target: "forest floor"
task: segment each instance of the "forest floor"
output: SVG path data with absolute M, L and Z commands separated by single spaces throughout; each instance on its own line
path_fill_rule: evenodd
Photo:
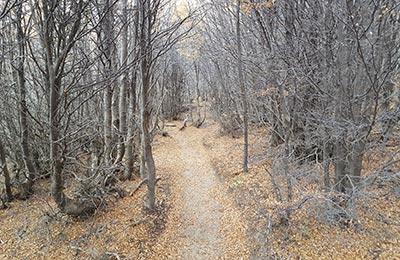
M 35 187 L 35 195 L 27 201 L 15 201 L 10 204 L 10 208 L 0 212 L 0 259 L 185 259 L 189 260 L 206 259 L 248 259 L 248 252 L 245 223 L 241 218 L 241 213 L 232 199 L 228 196 L 227 188 L 222 181 L 218 179 L 213 166 L 213 161 L 203 143 L 204 139 L 214 136 L 219 131 L 215 122 L 200 129 L 189 127 L 180 132 L 181 122 L 175 122 L 179 127 L 168 128 L 169 137 L 157 136 L 154 142 L 154 154 L 157 167 L 157 176 L 162 178 L 157 184 L 157 206 L 155 211 L 147 212 L 143 207 L 145 192 L 145 185 L 131 196 L 120 199 L 115 199 L 89 219 L 81 219 L 73 218 L 57 213 L 56 207 L 48 193 L 48 180 L 41 180 Z M 118 186 L 128 191 L 135 189 L 138 181 L 121 182 Z
M 263 168 L 266 164 L 265 151 L 269 143 L 263 130 L 252 129 L 250 139 L 250 170 L 246 175 L 241 172 L 241 156 L 242 140 L 220 133 L 218 123 L 207 121 L 201 128 L 189 127 L 180 132 L 181 122 L 171 122 L 177 127 L 167 127 L 168 137 L 157 135 L 154 141 L 154 153 L 157 169 L 157 176 L 162 177 L 157 184 L 157 203 L 155 211 L 149 212 L 144 209 L 143 204 L 146 187 L 142 187 L 131 196 L 112 199 L 92 217 L 85 219 L 72 218 L 58 213 L 48 193 L 49 180 L 42 180 L 36 184 L 34 196 L 28 200 L 11 202 L 10 208 L 0 211 L 0 259 L 180 259 L 184 260 L 211 259 L 365 259 L 400 259 L 400 194 L 398 187 L 374 189 L 369 197 L 357 202 L 357 222 L 346 228 L 326 222 L 322 216 L 327 212 L 323 201 L 315 200 L 293 213 L 288 225 L 274 227 L 274 214 L 280 209 L 291 205 L 276 202 L 270 178 Z M 302 192 L 295 193 L 295 201 L 305 195 L 320 192 L 312 182 L 318 183 L 320 176 L 311 175 L 314 171 L 303 167 L 297 171 L 308 174 L 296 176 L 296 188 Z M 128 192 L 136 188 L 138 179 L 117 184 Z M 302 182 L 307 176 L 307 183 L 302 187 Z
M 169 137 L 157 141 L 155 154 L 157 162 L 160 167 L 158 172 L 171 172 L 170 182 L 173 205 L 168 214 L 169 219 L 165 231 L 160 239 L 159 250 L 153 259 L 185 259 L 190 260 L 211 259 L 247 259 L 248 253 L 245 224 L 241 218 L 241 214 L 231 197 L 227 193 L 227 188 L 217 177 L 209 151 L 204 145 L 203 141 L 216 133 L 217 129 L 216 124 L 210 124 L 199 129 L 192 127 L 185 128 L 182 132 L 177 128 L 168 129 Z M 167 247 L 171 251 L 169 256 L 165 255 Z

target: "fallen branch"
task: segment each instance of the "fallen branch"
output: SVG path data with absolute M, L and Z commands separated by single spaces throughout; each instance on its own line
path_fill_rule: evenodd
M 183 126 L 179 129 L 180 131 L 184 130 L 187 126 L 187 122 L 189 118 L 187 117 L 186 117 L 183 123 Z
M 291 212 L 298 210 L 300 210 L 304 204 L 308 201 L 312 199 L 319 198 L 321 198 L 318 196 L 310 195 L 302 198 L 297 204 L 289 206 L 283 210 L 288 216 Z
M 277 214 L 278 218 L 277 223 L 276 223 L 272 225 L 276 227 L 279 226 L 288 226 L 291 214 L 293 211 L 300 210 L 304 204 L 308 201 L 312 199 L 318 198 L 318 196 L 315 196 L 311 195 L 309 196 L 303 197 L 300 201 L 295 204 L 282 209 L 278 209 Z
M 149 178 L 146 178 L 144 179 L 140 182 L 138 184 L 132 191 L 130 194 L 131 197 L 144 183 L 147 183 L 148 179 Z M 156 185 L 157 183 L 161 178 L 162 177 L 157 177 L 155 183 Z
M 196 128 L 200 128 L 204 123 L 207 117 L 207 114 L 204 114 L 204 116 L 202 120 L 201 118 L 197 119 L 197 121 L 193 124 Z

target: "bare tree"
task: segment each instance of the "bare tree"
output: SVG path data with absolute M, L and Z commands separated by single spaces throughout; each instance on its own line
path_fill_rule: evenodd
M 103 64 L 105 83 L 106 85 L 103 92 L 104 122 L 104 151 L 105 157 L 107 162 L 111 163 L 112 152 L 113 148 L 112 142 L 113 138 L 113 116 L 112 112 L 113 82 L 113 75 L 114 64 L 115 60 L 113 55 L 115 54 L 114 49 L 113 20 L 113 1 L 109 0 L 104 0 L 103 2 L 101 16 L 102 20 L 101 25 L 102 32 L 100 38 L 100 45 L 102 49 L 102 53 L 104 57 Z
M 141 60 L 140 64 L 141 70 L 141 87 L 140 102 L 141 132 L 141 140 L 144 168 L 146 171 L 147 185 L 148 187 L 145 204 L 148 209 L 153 209 L 155 204 L 155 194 L 156 170 L 153 156 L 149 130 L 151 120 L 150 115 L 149 98 L 151 82 L 151 71 L 152 47 L 151 42 L 152 32 L 155 20 L 153 16 L 156 14 L 157 9 L 160 5 L 160 1 L 147 1 L 139 0 L 140 24 L 140 31 L 139 35 L 140 43 Z
M 134 13 L 134 19 L 132 36 L 133 38 L 133 61 L 131 73 L 132 73 L 131 81 L 128 89 L 129 97 L 128 125 L 126 144 L 126 169 L 124 174 L 124 178 L 128 179 L 132 176 L 133 172 L 133 166 L 135 157 L 134 150 L 135 142 L 134 138 L 136 133 L 137 124 L 136 120 L 137 106 L 137 89 L 138 59 L 139 53 L 137 49 L 139 32 L 139 15 L 138 0 L 136 0 L 133 7 Z
M 283 2 L 275 1 L 258 1 L 236 2 L 236 14 L 240 3 L 243 9 L 240 26 L 244 27 L 242 41 L 242 73 L 249 91 L 249 121 L 255 124 L 263 124 L 270 130 L 271 144 L 268 153 L 279 159 L 274 161 L 281 166 L 276 167 L 284 178 L 289 201 L 299 190 L 293 182 L 292 172 L 296 164 L 323 162 L 322 186 L 327 190 L 334 189 L 349 199 L 363 187 L 357 184 L 365 179 L 361 174 L 366 153 L 370 156 L 387 145 L 391 135 L 381 133 L 388 121 L 395 129 L 397 122 L 395 100 L 391 89 L 399 71 L 398 63 L 399 55 L 398 17 L 398 6 L 393 1 L 357 2 L 344 0 L 336 2 L 317 1 L 309 2 L 292 0 Z M 235 13 L 230 1 L 216 1 L 207 5 L 208 13 L 205 19 L 208 29 L 200 32 L 205 39 L 202 49 L 202 74 L 212 92 L 212 109 L 223 127 L 233 129 L 241 122 L 237 108 L 240 103 L 240 75 L 236 67 L 232 66 L 237 58 L 237 47 L 231 44 L 235 36 Z M 330 173 L 331 163 L 335 171 L 335 178 Z M 376 140 L 376 134 L 382 134 L 381 141 Z M 367 171 L 372 175 L 378 168 Z M 393 105 L 388 111 L 388 101 Z
M 125 143 L 127 128 L 127 97 L 129 85 L 129 70 L 125 69 L 122 80 L 122 84 L 120 89 L 119 104 L 119 136 L 120 134 L 119 142 L 119 146 L 118 150 L 117 161 L 121 161 L 123 159 L 125 151 Z M 126 67 L 128 63 L 128 4 L 128 0 L 124 0 L 121 2 L 122 12 L 122 56 L 122 67 Z
M 29 139 L 31 135 L 29 128 L 28 117 L 28 110 L 26 102 L 25 71 L 24 67 L 25 65 L 25 61 L 26 37 L 25 28 L 23 24 L 23 10 L 24 8 L 23 1 L 19 1 L 17 10 L 16 15 L 17 39 L 18 45 L 18 57 L 17 72 L 18 76 L 19 98 L 19 113 L 21 132 L 21 144 L 25 165 L 28 172 L 27 177 L 27 182 L 23 185 L 25 194 L 27 196 L 32 193 L 32 186 L 34 181 L 35 175 L 35 170 L 32 162 L 30 150 L 30 144 Z
M 80 215 L 83 211 L 87 210 L 86 206 L 81 206 L 64 194 L 64 183 L 63 172 L 65 164 L 66 149 L 65 136 L 61 136 L 62 126 L 62 110 L 61 103 L 67 102 L 68 92 L 63 88 L 64 70 L 68 61 L 68 57 L 78 38 L 87 32 L 81 28 L 82 15 L 90 4 L 82 0 L 77 2 L 58 3 L 58 1 L 42 0 L 37 10 L 38 14 L 40 35 L 45 57 L 46 65 L 45 75 L 49 90 L 50 113 L 50 154 L 52 170 L 52 182 L 51 189 L 52 195 L 59 208 L 69 214 L 76 215 Z M 66 25 L 57 20 L 55 14 L 59 11 L 65 10 L 61 4 L 69 4 L 73 13 L 65 13 L 68 17 L 69 24 Z
M 243 130 L 244 140 L 243 163 L 243 172 L 248 172 L 248 145 L 249 147 L 248 138 L 248 105 L 246 89 L 244 80 L 243 75 L 242 49 L 241 36 L 240 20 L 241 8 L 241 0 L 237 0 L 237 10 L 236 31 L 237 35 L 238 69 L 238 75 L 241 94 L 241 99 L 243 107 Z

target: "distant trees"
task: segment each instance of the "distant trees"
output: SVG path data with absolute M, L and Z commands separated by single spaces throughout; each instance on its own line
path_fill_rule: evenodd
M 162 113 L 165 119 L 170 119 L 175 120 L 179 119 L 183 110 L 184 105 L 187 100 L 185 95 L 186 91 L 186 74 L 189 69 L 184 67 L 187 65 L 184 60 L 176 50 L 172 50 L 170 54 L 165 56 L 162 61 L 164 70 L 160 84 L 161 95 L 163 99 Z

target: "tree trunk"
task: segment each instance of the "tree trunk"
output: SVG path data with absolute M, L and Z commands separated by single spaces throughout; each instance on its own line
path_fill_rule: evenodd
M 112 93 L 111 86 L 109 85 L 108 84 L 104 90 L 103 96 L 104 115 L 104 149 L 105 153 L 104 154 L 106 163 L 110 163 L 111 157 L 110 159 L 112 147 L 112 114 L 111 110 L 112 102 Z
M 106 11 L 108 16 L 109 30 L 107 36 L 109 40 L 110 56 L 110 66 L 109 70 L 111 78 L 109 82 L 110 82 L 112 94 L 112 149 L 110 155 L 110 159 L 114 160 L 117 159 L 118 145 L 121 134 L 119 131 L 120 127 L 119 106 L 119 98 L 121 89 L 119 85 L 117 76 L 114 75 L 117 70 L 117 59 L 118 61 L 117 52 L 117 45 L 116 47 L 117 37 L 115 31 L 114 26 L 116 26 L 114 15 L 115 15 L 114 9 L 114 5 L 116 5 L 116 2 L 112 0 L 109 0 L 109 9 Z
M 0 140 L 0 164 L 4 177 L 5 189 L 8 202 L 9 200 L 10 202 L 13 198 L 12 192 L 11 188 L 10 177 L 7 164 L 5 150 L 1 138 Z
M 103 95 L 104 117 L 104 151 L 105 161 L 108 165 L 111 163 L 112 141 L 112 129 L 113 125 L 112 118 L 112 80 L 111 78 L 113 66 L 112 57 L 112 41 L 113 41 L 111 33 L 112 29 L 111 19 L 110 0 L 104 0 L 104 12 L 105 16 L 102 23 L 102 28 L 104 39 L 103 44 L 103 48 L 105 59 L 105 63 L 104 67 L 106 80 L 106 85 L 104 89 Z
M 133 67 L 131 83 L 129 90 L 129 109 L 128 130 L 126 144 L 126 169 L 124 175 L 124 179 L 128 179 L 132 176 L 134 168 L 133 169 L 134 163 L 135 153 L 134 144 L 135 144 L 134 140 L 136 124 L 136 120 L 135 116 L 136 112 L 136 98 L 137 76 L 137 64 L 136 61 Z M 134 48 L 136 48 L 138 35 L 138 31 L 139 13 L 137 9 L 135 15 L 134 32 Z M 135 2 L 136 9 L 138 6 L 137 0 Z M 136 59 L 138 55 L 136 55 L 132 58 Z
M 23 185 L 24 192 L 24 196 L 29 196 L 33 192 L 32 188 L 35 176 L 35 169 L 30 156 L 29 141 L 30 132 L 29 127 L 27 116 L 28 116 L 28 111 L 26 103 L 26 94 L 25 73 L 24 69 L 25 57 L 25 35 L 23 25 L 22 23 L 23 5 L 22 1 L 20 1 L 17 12 L 17 36 L 19 57 L 18 61 L 19 61 L 17 68 L 18 79 L 19 95 L 19 113 L 21 132 L 21 144 L 25 166 L 28 172 L 27 176 L 27 181 Z
M 331 165 L 330 159 L 331 161 L 330 154 L 330 146 L 328 142 L 327 132 L 325 128 L 325 137 L 323 143 L 323 159 L 324 179 L 323 178 L 324 185 L 324 190 L 328 192 L 329 191 L 331 187 L 330 174 L 330 163 Z
M 345 138 L 346 134 L 343 129 L 338 128 L 340 129 L 336 129 L 337 133 L 336 134 L 336 139 L 334 145 L 334 158 L 335 184 L 335 189 L 340 192 L 345 192 L 346 186 L 346 179 L 348 174 L 346 167 L 346 159 L 347 155 L 346 142 Z M 336 95 L 335 100 L 336 98 L 335 111 L 335 121 L 338 123 L 342 122 L 343 111 L 342 110 L 342 92 L 341 88 L 337 85 Z
M 46 0 L 42 0 L 43 16 L 42 32 L 41 34 L 44 50 L 46 62 L 46 69 L 45 73 L 47 86 L 50 92 L 49 102 L 50 102 L 49 108 L 50 140 L 50 156 L 52 172 L 52 177 L 51 192 L 54 200 L 60 210 L 69 214 L 72 211 L 68 210 L 74 205 L 74 202 L 66 197 L 64 193 L 64 182 L 62 174 L 64 165 L 65 149 L 61 149 L 62 145 L 61 126 L 61 90 L 64 68 L 69 53 L 75 41 L 75 37 L 79 33 L 83 3 L 83 0 L 76 5 L 73 11 L 77 16 L 71 25 L 71 30 L 68 39 L 64 41 L 58 38 L 60 44 L 55 44 L 57 37 L 53 36 L 57 29 L 57 22 L 54 18 L 54 14 L 57 10 L 54 9 L 54 3 Z
M 135 149 L 134 148 L 135 143 L 134 136 L 135 138 L 136 120 L 135 116 L 136 112 L 136 89 L 137 73 L 136 71 L 137 69 L 135 65 L 130 88 L 130 100 L 129 111 L 128 130 L 126 144 L 126 169 L 124 175 L 124 179 L 128 179 L 132 176 L 134 168 Z
M 129 85 L 129 70 L 127 69 L 128 57 L 128 1 L 126 0 L 121 1 L 122 9 L 122 21 L 123 25 L 122 32 L 122 69 L 125 70 L 123 74 L 122 84 L 120 89 L 119 104 L 119 134 L 120 134 L 119 138 L 118 149 L 117 162 L 122 161 L 125 153 L 125 149 L 127 130 L 127 96 Z
M 144 167 L 146 171 L 147 183 L 147 191 L 145 205 L 147 209 L 154 209 L 155 203 L 155 186 L 156 178 L 155 165 L 153 157 L 150 136 L 149 129 L 151 118 L 149 107 L 149 99 L 150 81 L 151 77 L 150 73 L 151 43 L 151 33 L 152 19 L 151 14 L 150 1 L 140 0 L 141 20 L 140 48 L 142 60 L 141 61 L 141 75 L 142 79 L 141 100 L 141 130 L 142 152 Z
M 50 103 L 49 119 L 50 127 L 50 156 L 52 171 L 52 177 L 51 192 L 54 200 L 59 208 L 62 210 L 65 205 L 65 197 L 63 191 L 63 183 L 62 174 L 63 164 L 60 153 L 59 134 L 60 136 L 60 116 L 59 112 L 60 98 L 60 92 L 61 78 L 57 78 L 57 73 L 55 70 L 53 51 L 53 42 L 52 35 L 53 17 L 51 13 L 54 10 L 48 10 L 52 5 L 45 0 L 43 0 L 43 15 L 46 20 L 43 30 L 44 30 L 42 41 L 45 50 L 47 73 L 46 72 L 48 86 L 50 97 L 49 99 Z M 59 73 L 60 77 L 63 74 Z
M 241 0 L 237 0 L 237 13 L 236 30 L 237 36 L 238 66 L 238 71 L 239 81 L 241 93 L 241 98 L 243 106 L 243 128 L 244 140 L 243 163 L 242 167 L 244 173 L 248 172 L 248 145 L 249 147 L 248 140 L 248 105 L 246 89 L 244 84 L 243 69 L 242 54 L 241 33 L 240 22 Z
M 62 179 L 63 162 L 60 153 L 60 145 L 59 141 L 60 133 L 60 117 L 59 113 L 60 97 L 60 86 L 61 80 L 56 78 L 52 62 L 48 58 L 49 66 L 49 71 L 50 93 L 50 158 L 52 162 L 52 184 L 51 189 L 52 195 L 56 203 L 60 209 L 63 209 L 65 205 L 65 197 L 63 191 L 63 177 Z

